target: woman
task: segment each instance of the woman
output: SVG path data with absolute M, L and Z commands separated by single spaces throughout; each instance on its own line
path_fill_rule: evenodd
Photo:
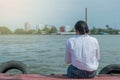
M 99 64 L 98 61 L 100 58 L 99 47 L 98 40 L 95 38 L 88 35 L 89 31 L 88 27 L 86 23 L 87 22 L 81 21 L 79 21 L 76 23 L 74 29 L 75 27 L 76 36 L 67 40 L 66 47 L 65 61 L 67 64 L 71 64 L 68 68 L 67 72 L 67 76 L 70 78 L 91 78 L 96 76 L 97 69 Z

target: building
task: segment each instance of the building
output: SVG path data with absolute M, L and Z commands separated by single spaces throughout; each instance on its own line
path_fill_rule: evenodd
M 60 32 L 65 32 L 65 26 L 61 26 L 59 29 Z
M 29 22 L 26 22 L 25 25 L 25 31 L 29 31 L 30 30 L 30 26 Z
M 65 27 L 65 32 L 70 32 L 72 29 L 72 27 L 67 25 Z
M 118 33 L 120 34 L 120 30 Z
M 36 29 L 44 30 L 42 29 L 46 28 L 51 29 L 52 27 L 53 26 L 42 24 L 40 24 L 36 26 Z
M 39 24 L 38 27 L 41 31 L 42 30 L 45 28 L 45 24 Z

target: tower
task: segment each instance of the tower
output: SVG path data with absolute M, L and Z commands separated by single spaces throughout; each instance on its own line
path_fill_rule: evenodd
M 87 8 L 85 8 L 85 21 L 87 24 Z
M 25 31 L 29 31 L 30 30 L 30 26 L 29 22 L 26 22 L 25 25 Z

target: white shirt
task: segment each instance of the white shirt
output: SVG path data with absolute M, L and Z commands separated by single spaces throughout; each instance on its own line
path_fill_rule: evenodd
M 99 64 L 98 61 L 100 58 L 99 46 L 98 41 L 97 39 L 88 35 L 76 35 L 78 36 L 68 39 L 68 40 L 66 44 L 66 48 L 65 61 L 67 64 L 71 64 L 77 68 L 83 70 L 91 71 L 96 70 L 97 70 Z

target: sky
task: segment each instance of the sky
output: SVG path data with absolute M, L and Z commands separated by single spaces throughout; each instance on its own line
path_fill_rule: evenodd
M 25 22 L 29 22 L 31 26 L 31 29 L 35 29 L 37 24 L 43 24 L 54 25 L 58 27 L 61 26 L 65 25 L 69 25 L 74 27 L 75 23 L 79 20 L 85 20 L 85 8 L 89 9 L 88 10 L 88 26 L 91 28 L 93 28 L 93 26 L 100 28 L 105 28 L 106 25 L 109 25 L 110 27 L 120 29 L 119 27 L 120 25 L 120 4 L 119 6 L 120 0 L 0 0 L 0 26 L 5 26 L 13 30 L 19 28 L 24 28 L 24 24 Z

